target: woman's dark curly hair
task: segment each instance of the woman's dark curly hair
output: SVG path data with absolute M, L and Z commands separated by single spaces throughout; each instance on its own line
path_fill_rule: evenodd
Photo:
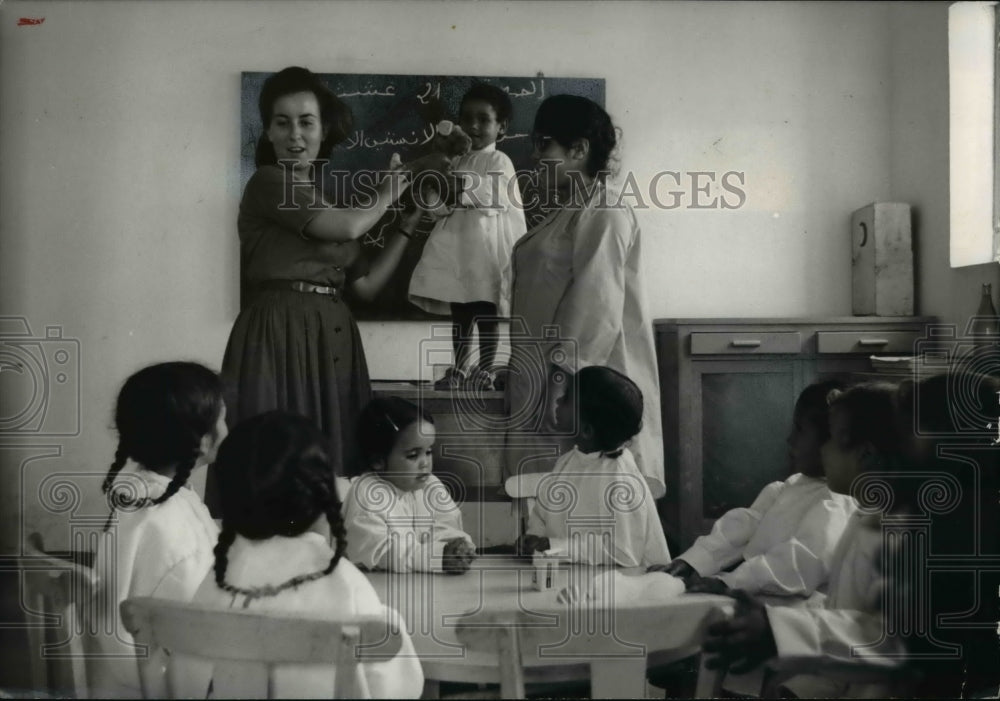
M 273 146 L 267 136 L 273 114 L 274 105 L 279 98 L 289 95 L 309 91 L 315 95 L 320 111 L 320 119 L 326 134 L 319 149 L 318 158 L 323 159 L 329 158 L 334 146 L 346 139 L 353 128 L 353 115 L 349 107 L 338 98 L 317 75 L 305 68 L 292 66 L 272 75 L 264 82 L 259 99 L 259 110 L 264 132 L 258 140 L 255 157 L 256 166 L 275 165 L 277 160 Z

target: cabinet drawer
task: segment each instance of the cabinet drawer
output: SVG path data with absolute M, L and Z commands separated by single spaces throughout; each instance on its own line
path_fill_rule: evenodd
M 691 334 L 691 355 L 720 354 L 798 354 L 801 350 L 801 341 L 799 332 L 761 332 L 748 331 L 744 332 L 695 332 Z
M 914 349 L 914 344 L 923 335 L 916 331 L 879 331 L 875 330 L 867 331 L 821 331 L 817 333 L 817 349 L 819 353 L 912 353 Z

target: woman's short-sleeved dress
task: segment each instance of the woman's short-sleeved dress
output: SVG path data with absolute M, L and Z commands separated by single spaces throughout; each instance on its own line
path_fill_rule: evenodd
M 345 474 L 347 467 L 354 464 L 356 418 L 371 396 L 368 370 L 359 330 L 342 295 L 333 296 L 272 287 L 275 281 L 300 281 L 341 289 L 368 270 L 359 242 L 334 243 L 308 239 L 302 232 L 322 204 L 322 197 L 310 183 L 292 183 L 278 166 L 263 166 L 256 171 L 245 187 L 238 218 L 244 293 L 248 298 L 232 329 L 222 365 L 222 375 L 228 387 L 227 417 L 231 427 L 241 420 L 269 410 L 281 409 L 312 417 L 329 440 L 330 459 L 337 474 Z M 211 484 L 205 499 L 212 508 L 216 504 Z

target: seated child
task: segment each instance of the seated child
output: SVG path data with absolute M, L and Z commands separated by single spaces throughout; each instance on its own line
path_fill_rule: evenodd
M 345 557 L 345 531 L 331 465 L 326 454 L 326 440 L 309 419 L 277 410 L 250 418 L 238 424 L 220 448 L 216 465 L 220 488 L 222 527 L 215 553 L 214 571 L 207 574 L 193 601 L 224 608 L 266 612 L 299 613 L 315 618 L 339 619 L 360 615 L 385 616 L 403 635 L 403 648 L 390 660 L 360 663 L 359 678 L 366 698 L 419 698 L 423 685 L 423 674 L 413 647 L 397 612 L 384 606 L 368 579 Z M 336 671 L 333 666 L 287 664 L 275 669 L 273 698 L 331 698 Z M 179 698 L 206 697 L 213 673 L 209 663 L 185 660 Z
M 766 606 L 745 592 L 737 590 L 737 611 L 733 619 L 711 625 L 704 647 L 706 653 L 719 655 L 709 665 L 731 664 L 732 672 L 747 672 L 772 657 L 815 657 L 846 661 L 859 659 L 888 667 L 897 665 L 903 647 L 898 639 L 887 637 L 881 607 L 886 581 L 879 567 L 883 537 L 879 512 L 860 509 L 853 514 L 831 559 L 828 593 L 823 607 Z M 830 397 L 830 439 L 823 445 L 821 456 L 829 490 L 844 495 L 851 493 L 852 483 L 864 473 L 879 472 L 881 478 L 899 470 L 901 442 L 895 419 L 896 390 L 891 384 L 862 384 Z M 841 680 L 801 675 L 786 682 L 787 690 L 799 697 L 882 697 L 888 690 L 881 685 L 850 685 Z
M 690 548 L 665 568 L 653 567 L 686 579 L 689 591 L 724 593 L 729 589 L 742 589 L 750 593 L 807 598 L 827 582 L 832 553 L 855 509 L 854 500 L 848 495 L 831 493 L 827 486 L 820 457 L 820 448 L 829 438 L 827 395 L 841 386 L 836 381 L 811 384 L 800 394 L 794 409 L 792 431 L 788 438 L 790 467 L 796 473 L 784 482 L 774 482 L 765 487 L 750 507 L 731 510 L 718 519 L 709 534 L 698 538 Z M 736 563 L 740 563 L 730 572 L 722 571 Z
M 931 567 L 928 577 L 912 582 L 889 577 L 899 608 L 930 622 L 925 626 L 912 627 L 906 643 L 923 678 L 915 692 L 927 698 L 996 698 L 1000 675 L 1000 642 L 997 635 L 1000 571 L 988 562 L 1000 553 L 1000 511 L 997 507 L 997 495 L 1000 491 L 1000 451 L 996 448 L 999 380 L 964 370 L 903 382 L 900 389 L 899 422 L 908 468 L 934 479 L 937 484 L 911 480 L 908 491 L 897 487 L 893 493 L 901 507 L 926 517 L 929 535 L 925 545 L 934 555 L 961 559 L 963 567 Z M 920 488 L 929 498 L 931 485 L 944 487 L 947 481 L 958 487 L 950 495 L 944 488 L 938 493 L 943 499 L 921 499 Z M 946 646 L 957 647 L 961 655 L 941 654 Z M 984 558 L 976 567 L 975 558 Z
M 189 601 L 210 568 L 218 529 L 201 499 L 187 484 L 193 472 L 212 462 L 219 442 L 227 435 L 222 383 L 215 373 L 200 365 L 187 362 L 171 362 L 146 367 L 128 378 L 118 394 L 115 419 L 119 440 L 114 459 L 103 485 L 112 509 L 97 548 L 95 564 L 100 580 L 101 604 L 94 608 L 97 616 L 111 619 L 93 621 L 95 656 L 90 663 L 91 689 L 95 697 L 139 697 L 141 693 L 133 639 L 120 621 L 119 604 L 127 598 L 144 596 Z
M 367 472 L 353 481 L 345 508 L 349 559 L 360 567 L 401 572 L 418 571 L 441 571 L 458 574 L 468 570 L 476 554 L 472 538 L 463 531 L 461 512 L 440 480 L 432 475 L 432 448 L 435 441 L 435 431 L 432 418 L 410 402 L 397 397 L 375 398 L 366 406 L 359 419 L 358 441 Z
M 556 406 L 556 423 L 560 430 L 575 434 L 575 447 L 559 458 L 551 474 L 541 480 L 536 502 L 529 517 L 526 533 L 519 538 L 515 548 L 524 557 L 535 552 L 554 550 L 576 562 L 627 567 L 647 566 L 669 560 L 669 551 L 652 495 L 626 444 L 641 428 L 643 404 L 641 391 L 627 376 L 608 367 L 590 366 L 580 370 Z M 567 494 L 570 506 L 566 508 Z

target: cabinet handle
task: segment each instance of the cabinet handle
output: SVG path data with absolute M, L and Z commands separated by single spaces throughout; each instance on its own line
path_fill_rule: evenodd
M 756 348 L 761 345 L 761 341 L 757 339 L 735 339 L 731 341 L 731 346 L 738 348 Z
M 881 346 L 886 345 L 890 342 L 888 339 L 884 339 L 876 338 L 872 339 L 862 338 L 857 342 L 861 346 Z

